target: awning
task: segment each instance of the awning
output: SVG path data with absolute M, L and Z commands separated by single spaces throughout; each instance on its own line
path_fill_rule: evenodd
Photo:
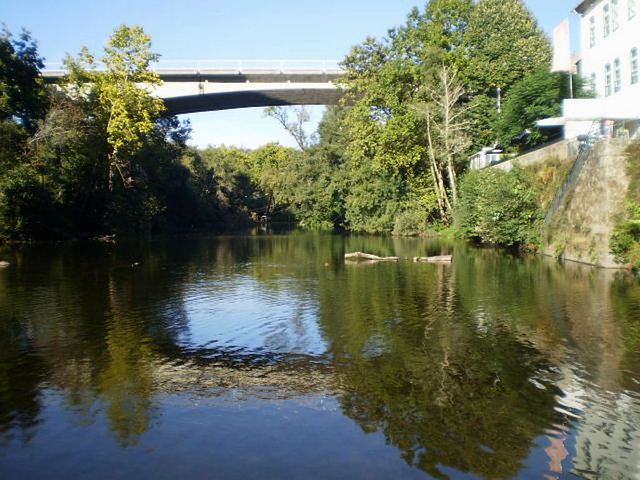
M 541 128 L 560 127 L 564 126 L 566 122 L 566 117 L 551 117 L 549 118 L 543 119 L 536 121 L 536 126 Z

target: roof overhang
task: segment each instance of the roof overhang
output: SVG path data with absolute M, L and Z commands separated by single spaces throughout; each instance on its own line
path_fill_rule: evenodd
M 578 4 L 574 9 L 574 11 L 580 15 L 582 15 L 588 12 L 594 5 L 600 1 L 601 0 L 584 0 Z
M 547 118 L 536 121 L 536 125 L 541 128 L 547 128 L 564 126 L 566 122 L 566 117 L 550 117 L 552 118 Z

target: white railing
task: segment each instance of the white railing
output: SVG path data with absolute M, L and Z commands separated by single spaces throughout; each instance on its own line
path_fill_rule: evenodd
M 159 73 L 166 72 L 194 73 L 221 72 L 245 73 L 260 72 L 285 73 L 292 72 L 303 72 L 308 71 L 339 74 L 343 72 L 337 60 L 162 60 L 151 65 L 152 70 Z M 59 62 L 45 62 L 43 72 L 51 74 L 66 72 L 64 64 Z M 104 69 L 103 64 L 97 63 L 94 68 L 99 71 Z

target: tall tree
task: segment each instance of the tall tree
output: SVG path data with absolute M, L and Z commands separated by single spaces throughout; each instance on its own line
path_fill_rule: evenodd
M 0 35 L 0 121 L 16 121 L 30 133 L 34 132 L 38 120 L 44 117 L 47 110 L 47 96 L 40 70 L 43 66 L 43 60 L 37 52 L 37 43 L 27 31 L 23 30 L 16 40 L 7 29 L 3 29 Z
M 111 147 L 110 162 L 110 181 L 112 188 L 117 173 L 125 187 L 134 182 L 131 158 L 142 147 L 144 137 L 152 132 L 156 121 L 164 109 L 162 100 L 152 96 L 148 88 L 161 83 L 159 76 L 150 70 L 150 64 L 160 57 L 151 51 L 151 39 L 140 26 L 129 27 L 122 24 L 110 38 L 101 61 L 106 70 L 99 72 L 94 56 L 89 53 L 87 49 L 83 49 L 77 59 L 67 58 L 71 81 L 76 85 L 79 91 L 86 93 L 86 87 L 91 90 L 89 94 L 94 96 L 106 119 L 107 140 Z
M 408 16 L 406 23 L 391 30 L 388 38 L 378 41 L 371 39 L 353 49 L 343 62 L 348 71 L 346 81 L 355 104 L 346 119 L 350 134 L 348 152 L 355 166 L 369 164 L 369 175 L 376 175 L 370 186 L 395 185 L 395 189 L 381 188 L 378 203 L 389 205 L 390 209 L 405 214 L 409 210 L 420 208 L 424 217 L 447 219 L 451 204 L 450 197 L 456 198 L 457 157 L 464 154 L 467 143 L 458 141 L 464 137 L 459 129 L 463 119 L 455 112 L 467 99 L 459 79 L 455 78 L 456 88 L 451 83 L 451 74 L 465 69 L 467 55 L 463 40 L 474 5 L 471 0 L 430 0 L 423 12 L 415 7 Z M 354 205 L 366 205 L 375 190 L 369 187 L 362 202 L 350 202 Z M 441 76 L 443 70 L 447 77 L 443 83 Z
M 44 181 L 42 167 L 30 158 L 28 144 L 30 137 L 35 131 L 40 120 L 45 116 L 48 106 L 48 96 L 40 72 L 42 60 L 37 51 L 37 44 L 25 30 L 16 39 L 4 28 L 0 34 L 0 238 L 28 238 L 35 235 L 49 235 L 53 222 L 52 207 L 54 200 L 51 189 Z
M 498 125 L 500 117 L 501 99 L 515 83 L 537 70 L 550 65 L 551 51 L 548 39 L 539 27 L 535 18 L 521 0 L 480 0 L 471 13 L 466 31 L 463 38 L 464 48 L 467 54 L 467 62 L 462 76 L 474 107 L 470 112 L 471 125 L 469 130 L 475 148 L 491 145 L 497 142 L 502 143 L 506 139 L 500 138 Z
M 458 202 L 457 169 L 456 162 L 468 147 L 470 142 L 466 131 L 469 124 L 466 115 L 471 106 L 461 101 L 465 92 L 457 77 L 457 70 L 443 64 L 434 81 L 426 86 L 427 100 L 417 104 L 415 108 L 426 119 L 426 138 L 428 153 L 428 160 L 441 216 L 444 220 L 448 222 L 448 211 Z M 448 191 L 445 185 L 445 178 L 448 185 Z
M 466 73 L 471 91 L 493 95 L 497 87 L 505 92 L 515 83 L 542 66 L 550 65 L 551 51 L 548 39 L 539 27 L 535 18 L 521 0 L 480 0 L 471 13 L 468 26 L 464 35 L 464 44 L 469 56 L 468 68 Z
M 48 98 L 43 80 L 40 74 L 40 69 L 43 65 L 42 60 L 37 51 L 37 45 L 28 32 L 22 31 L 18 38 L 13 37 L 8 30 L 4 29 L 0 32 L 0 174 L 12 168 L 24 159 L 27 139 L 35 130 L 38 122 L 46 113 L 48 105 Z

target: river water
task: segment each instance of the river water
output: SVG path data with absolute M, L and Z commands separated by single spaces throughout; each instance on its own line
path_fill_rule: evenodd
M 212 478 L 237 479 L 564 478 L 640 479 L 640 283 L 627 275 L 573 264 L 560 265 L 542 257 L 521 258 L 493 250 L 479 250 L 457 241 L 291 234 L 163 239 L 144 243 L 87 243 L 3 248 L 0 253 L 12 265 L 0 270 L 0 478 Z M 349 250 L 408 257 L 453 253 L 452 265 L 399 262 L 347 263 L 342 256 Z

